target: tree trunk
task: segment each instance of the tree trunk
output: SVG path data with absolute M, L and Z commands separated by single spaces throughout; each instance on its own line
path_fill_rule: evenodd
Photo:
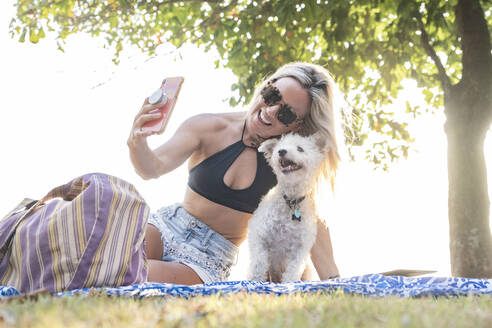
M 452 275 L 461 277 L 492 278 L 492 241 L 489 223 L 489 210 L 490 204 L 488 195 L 487 176 L 483 146 L 487 130 L 462 122 L 455 125 L 448 121 L 446 125 L 446 129 L 448 144 L 448 174 L 449 184 L 448 203 L 450 234 L 450 250 Z
M 462 59 L 463 68 L 461 81 L 453 86 L 448 86 L 444 83 L 444 97 L 446 120 L 445 128 L 448 144 L 448 178 L 449 182 L 448 201 L 450 232 L 450 251 L 452 275 L 461 277 L 492 278 L 492 239 L 489 223 L 490 200 L 488 194 L 486 165 L 484 155 L 484 141 L 492 120 L 492 61 L 490 36 L 486 20 L 479 0 L 459 0 L 455 9 L 456 21 L 463 52 Z

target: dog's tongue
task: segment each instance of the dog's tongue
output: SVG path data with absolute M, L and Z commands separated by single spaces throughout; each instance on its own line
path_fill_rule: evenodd
M 289 160 L 282 159 L 280 162 L 282 168 L 295 167 L 296 165 L 293 161 Z
M 282 168 L 283 171 L 291 171 L 295 169 L 296 167 L 296 165 L 289 165 L 287 166 Z
M 288 172 L 296 170 L 298 167 L 298 165 L 294 162 L 290 160 L 286 159 L 282 159 L 280 162 L 282 172 Z

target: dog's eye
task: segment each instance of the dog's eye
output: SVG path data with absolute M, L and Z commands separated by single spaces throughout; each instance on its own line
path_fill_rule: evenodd
M 302 147 L 298 146 L 297 149 L 299 152 L 304 152 L 304 149 Z

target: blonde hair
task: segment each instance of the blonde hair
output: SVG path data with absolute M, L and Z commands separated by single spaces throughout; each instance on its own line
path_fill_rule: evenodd
M 256 89 L 255 94 L 253 99 L 257 99 L 260 91 L 266 84 L 268 80 L 289 77 L 296 79 L 308 93 L 311 101 L 310 108 L 299 129 L 298 133 L 302 135 L 311 135 L 318 132 L 325 137 L 330 150 L 326 158 L 321 165 L 315 189 L 325 180 L 329 179 L 333 191 L 334 188 L 336 175 L 339 164 L 341 160 L 337 138 L 338 132 L 338 110 L 335 110 L 335 103 L 336 86 L 334 81 L 329 72 L 321 66 L 309 63 L 293 62 L 280 67 L 277 71 L 261 83 L 260 87 Z

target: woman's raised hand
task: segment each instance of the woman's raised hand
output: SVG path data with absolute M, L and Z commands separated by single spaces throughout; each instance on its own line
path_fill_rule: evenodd
M 148 98 L 146 98 L 140 110 L 136 116 L 134 120 L 128 143 L 132 143 L 140 139 L 144 139 L 149 136 L 155 133 L 151 131 L 143 129 L 144 124 L 150 121 L 158 119 L 162 116 L 160 112 L 152 113 L 148 113 L 159 108 L 163 106 L 163 102 L 159 102 L 155 104 L 150 104 Z

